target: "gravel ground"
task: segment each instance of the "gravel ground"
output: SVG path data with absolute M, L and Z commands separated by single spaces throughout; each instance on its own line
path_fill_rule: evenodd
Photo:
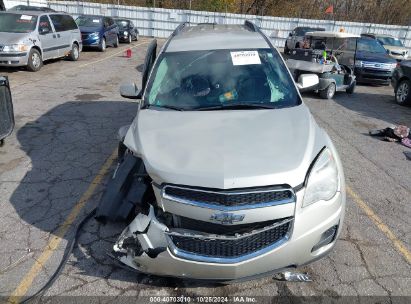
M 334 250 L 328 257 L 300 269 L 310 274 L 314 281 L 305 283 L 279 282 L 270 277 L 253 281 L 228 285 L 209 285 L 196 282 L 146 276 L 121 267 L 107 255 L 122 226 L 111 224 L 103 226 L 92 220 L 84 227 L 79 243 L 60 276 L 47 292 L 43 300 L 70 299 L 74 296 L 108 302 L 126 300 L 144 303 L 154 296 L 220 296 L 219 301 L 241 302 L 241 297 L 250 302 L 274 301 L 274 296 L 293 296 L 297 304 L 312 296 L 328 296 L 330 300 L 353 302 L 349 296 L 374 296 L 370 303 L 407 303 L 411 302 L 411 267 L 406 258 L 411 250 L 411 163 L 403 154 L 408 148 L 395 143 L 383 142 L 367 135 L 368 129 L 385 127 L 392 124 L 405 124 L 411 127 L 411 107 L 401 107 L 395 104 L 392 87 L 360 86 L 354 95 L 339 93 L 331 101 L 323 100 L 314 94 L 305 94 L 304 99 L 318 122 L 328 133 L 336 145 L 344 164 L 347 184 L 350 188 L 343 232 Z M 149 39 L 144 38 L 133 44 L 133 58 L 124 58 L 125 44 L 118 49 L 109 48 L 106 53 L 83 52 L 79 62 L 59 60 L 46 64 L 39 73 L 31 73 L 17 69 L 2 69 L 0 73 L 10 76 L 16 119 L 15 131 L 0 150 L 0 267 L 0 294 L 5 301 L 19 286 L 17 294 L 33 294 L 44 284 L 56 268 L 63 254 L 67 241 L 73 238 L 73 228 L 98 202 L 106 180 L 102 174 L 112 171 L 112 167 L 100 170 L 117 146 L 116 133 L 120 126 L 130 123 L 137 109 L 136 103 L 121 98 L 118 93 L 119 84 L 128 80 L 141 81 L 137 66 L 142 64 Z M 61 235 L 61 225 L 77 203 L 87 198 L 85 207 L 78 209 L 73 223 L 44 260 L 44 248 L 55 235 Z M 85 193 L 91 184 L 94 188 L 92 193 Z M 39 269 L 33 276 L 33 265 Z

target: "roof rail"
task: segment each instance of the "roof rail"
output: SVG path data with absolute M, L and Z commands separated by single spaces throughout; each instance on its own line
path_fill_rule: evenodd
M 171 35 L 171 36 L 175 36 L 189 23 L 187 22 L 183 22 L 179 24 L 176 28 Z
M 251 31 L 259 33 L 263 38 L 269 46 L 273 48 L 274 47 L 271 42 L 268 38 L 263 32 L 256 24 L 249 20 L 247 20 L 244 22 L 244 26 L 250 29 Z
M 258 26 L 251 21 L 249 20 L 245 20 L 244 25 L 246 27 L 252 31 L 254 32 L 258 32 L 259 30 Z
M 172 33 L 165 43 L 163 47 L 164 51 L 168 48 L 168 46 L 174 36 L 175 36 L 190 22 L 181 22 Z

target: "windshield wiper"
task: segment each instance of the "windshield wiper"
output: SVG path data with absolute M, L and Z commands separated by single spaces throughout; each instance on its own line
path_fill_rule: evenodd
M 169 105 L 164 105 L 160 106 L 156 105 L 146 105 L 141 108 L 143 109 L 147 109 L 153 107 L 158 108 L 162 108 L 169 109 L 177 111 L 185 111 L 185 109 Z
M 278 106 L 269 104 L 253 103 L 234 103 L 232 104 L 225 104 L 209 106 L 205 106 L 201 107 L 193 108 L 191 110 L 205 111 L 214 110 L 236 109 L 275 109 L 279 108 Z

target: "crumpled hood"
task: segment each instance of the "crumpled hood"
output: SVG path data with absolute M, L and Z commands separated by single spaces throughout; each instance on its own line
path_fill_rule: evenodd
M 325 144 L 328 138 L 323 132 L 316 124 L 305 105 L 296 107 L 272 110 L 238 110 L 216 111 L 184 111 L 140 110 L 125 138 L 125 144 L 143 159 L 148 173 L 156 184 L 168 183 L 224 189 L 280 184 L 288 184 L 294 187 L 303 183 L 307 170 L 314 158 Z
M 18 44 L 19 42 L 26 41 L 30 36 L 31 38 L 32 33 L 13 33 L 1 32 L 0 35 L 0 45 L 5 45 Z

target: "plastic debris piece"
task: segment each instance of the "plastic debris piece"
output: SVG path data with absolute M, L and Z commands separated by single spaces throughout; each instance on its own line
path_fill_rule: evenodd
M 311 282 L 312 280 L 310 276 L 306 273 L 294 272 L 287 271 L 285 272 L 279 273 L 274 276 L 273 278 L 274 280 L 292 282 Z

